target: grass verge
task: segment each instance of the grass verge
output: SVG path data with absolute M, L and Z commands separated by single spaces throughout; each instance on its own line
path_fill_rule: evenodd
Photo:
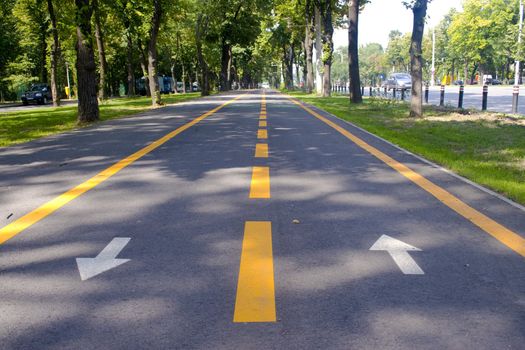
M 80 127 L 77 123 L 77 104 L 54 108 L 52 107 L 46 107 L 8 112 L 0 112 L 0 147 L 3 147 L 19 143 L 30 141 L 41 137 L 74 129 Z M 110 99 L 100 104 L 100 120 L 103 121 L 131 115 L 145 111 L 151 108 L 151 99 L 147 97 L 137 97 L 135 98 L 122 98 Z M 186 93 L 188 94 L 167 95 L 163 95 L 163 103 L 170 104 L 186 101 L 198 97 L 200 93 Z
M 325 98 L 294 92 L 288 93 L 293 96 L 353 123 L 416 154 L 420 155 L 478 183 L 494 190 L 517 202 L 525 205 L 525 120 L 501 114 L 470 111 L 466 115 L 455 110 L 449 110 L 432 107 L 425 107 L 425 117 L 421 119 L 408 118 L 408 105 L 385 100 L 367 99 L 360 105 L 350 104 L 347 97 L 339 96 Z

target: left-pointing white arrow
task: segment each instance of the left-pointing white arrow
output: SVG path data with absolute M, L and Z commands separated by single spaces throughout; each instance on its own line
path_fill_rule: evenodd
M 76 260 L 81 279 L 83 281 L 130 261 L 130 259 L 117 259 L 116 257 L 126 245 L 127 245 L 131 238 L 123 237 L 116 237 L 94 258 L 77 258 Z

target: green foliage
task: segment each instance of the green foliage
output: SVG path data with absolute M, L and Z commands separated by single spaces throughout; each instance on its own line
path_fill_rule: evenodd
M 385 53 L 381 45 L 376 43 L 370 43 L 360 48 L 359 52 L 360 60 L 360 69 L 363 83 L 366 84 L 376 85 L 380 85 L 381 81 L 380 76 L 386 77 L 387 68 L 385 65 Z
M 444 36 L 449 42 L 444 46 L 451 54 L 451 58 L 444 59 L 461 61 L 464 65 L 478 65 L 483 72 L 494 71 L 503 64 L 508 63 L 508 57 L 516 57 L 517 20 L 518 0 L 467 0 L 464 4 L 464 12 L 452 14 L 452 19 Z
M 409 52 L 410 46 L 411 34 L 409 33 L 403 34 L 397 30 L 395 31 L 391 31 L 389 35 L 389 43 L 386 52 L 385 58 L 386 60 L 385 65 L 392 67 L 396 71 L 408 71 L 409 69 L 410 57 Z

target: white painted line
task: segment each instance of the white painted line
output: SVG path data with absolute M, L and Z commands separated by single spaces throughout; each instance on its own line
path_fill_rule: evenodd
M 419 160 L 464 182 L 478 189 L 503 201 L 507 203 L 520 210 L 525 212 L 525 206 L 522 205 L 504 196 L 470 180 L 447 169 L 437 164 L 411 152 L 387 140 L 364 129 L 358 126 L 353 123 L 338 117 L 328 112 L 318 108 L 310 104 L 300 101 L 305 105 L 319 112 L 329 116 L 350 125 L 355 128 L 377 139 L 382 141 L 395 148 L 405 153 L 410 155 Z
M 83 281 L 130 261 L 130 259 L 116 259 L 116 257 L 129 242 L 132 238 L 122 237 L 116 237 L 94 258 L 77 258 L 76 260 L 81 279 Z
M 408 251 L 420 251 L 422 250 L 387 235 L 382 235 L 372 246 L 369 250 L 374 251 L 387 251 L 399 268 L 404 274 L 417 275 L 423 275 L 424 272 L 409 254 Z

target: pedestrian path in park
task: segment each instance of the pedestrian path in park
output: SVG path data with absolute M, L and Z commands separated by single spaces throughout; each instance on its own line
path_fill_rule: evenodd
M 37 141 L 0 150 L 0 325 L 1 349 L 321 349 L 481 349 L 520 348 L 525 342 L 525 211 L 430 164 L 361 129 L 278 92 L 263 90 L 213 96 Z

